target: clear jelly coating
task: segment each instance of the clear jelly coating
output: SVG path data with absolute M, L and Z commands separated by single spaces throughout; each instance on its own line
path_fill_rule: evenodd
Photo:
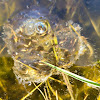
M 73 65 L 78 58 L 84 53 L 85 47 L 86 47 L 81 38 L 80 31 L 81 31 L 81 27 L 77 24 L 76 24 L 71 21 L 67 22 L 60 22 L 61 18 L 60 20 L 56 15 L 49 14 L 45 9 L 37 7 L 33 7 L 18 14 L 9 22 L 4 25 L 4 30 L 3 35 L 4 33 L 3 39 L 7 45 L 8 51 L 8 52 L 12 57 L 14 60 L 14 65 L 13 70 L 17 78 L 20 81 L 24 83 L 33 82 L 42 82 L 46 80 L 47 80 L 48 77 L 54 74 L 56 74 L 58 73 L 48 66 L 40 62 L 41 60 L 59 66 L 57 67 L 65 68 L 65 69 Z M 78 33 L 78 34 L 72 29 L 70 25 L 74 25 L 73 26 Z

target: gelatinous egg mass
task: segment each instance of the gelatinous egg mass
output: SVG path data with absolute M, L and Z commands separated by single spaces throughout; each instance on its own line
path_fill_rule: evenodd
M 86 48 L 85 49 L 85 45 L 82 40 L 80 35 L 81 27 L 77 24 L 70 22 L 67 23 L 65 22 L 62 23 L 61 19 L 60 19 L 55 15 L 49 14 L 49 13 L 46 8 L 33 6 L 35 7 L 33 7 L 31 8 L 21 12 L 18 14 L 9 22 L 4 25 L 3 39 L 7 45 L 8 51 L 8 52 L 12 57 L 14 61 L 14 65 L 13 70 L 18 80 L 24 83 L 33 82 L 40 82 L 44 81 L 50 76 L 57 73 L 56 71 L 55 71 L 50 67 L 40 62 L 42 60 L 61 67 L 66 69 L 68 67 L 72 66 L 75 62 L 80 56 Z M 78 33 L 78 34 L 71 28 L 70 24 L 73 25 L 73 26 Z

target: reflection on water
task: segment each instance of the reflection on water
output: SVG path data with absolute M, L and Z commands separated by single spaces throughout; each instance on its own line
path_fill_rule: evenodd
M 77 23 L 79 23 L 82 27 L 83 29 L 81 35 L 86 37 L 88 39 L 87 40 L 93 48 L 94 50 L 94 54 L 92 58 L 91 59 L 87 59 L 84 55 L 84 57 L 79 59 L 76 64 L 79 66 L 73 66 L 69 68 L 70 71 L 82 76 L 83 76 L 92 80 L 98 82 L 100 81 L 99 76 L 100 78 L 100 71 L 99 73 L 100 67 L 100 65 L 99 64 L 95 66 L 85 66 L 93 63 L 98 60 L 100 60 L 100 24 L 99 26 L 100 18 L 100 11 L 99 13 L 100 5 L 100 1 L 98 0 L 93 0 L 95 1 L 89 0 L 43 0 L 15 0 L 17 1 L 9 0 L 3 0 L 1 1 L 0 2 L 0 24 L 1 28 L 0 30 L 2 33 L 2 26 L 7 20 L 8 19 L 12 18 L 15 14 L 22 10 L 27 8 L 27 9 L 31 6 L 35 4 L 36 6 L 41 5 L 46 7 L 50 9 L 50 13 L 56 14 L 58 17 L 66 22 L 71 19 L 72 20 Z M 19 84 L 12 70 L 13 64 L 13 59 L 7 56 L 11 56 L 6 53 L 7 49 L 5 49 L 0 56 L 0 98 L 7 100 L 18 100 L 22 98 L 24 96 L 30 91 L 34 88 L 34 85 L 28 86 L 27 85 L 23 86 L 22 84 Z M 70 81 L 73 86 L 72 85 L 73 91 L 73 95 L 74 93 L 75 100 L 84 100 L 86 97 L 86 100 L 94 100 L 98 97 L 99 91 L 99 90 L 88 87 L 85 83 L 84 85 L 83 83 L 73 79 L 74 78 L 70 78 Z M 59 85 L 58 82 L 54 81 L 50 79 L 50 83 L 53 88 L 56 92 L 57 89 L 59 95 L 64 99 L 62 100 L 70 100 L 70 96 L 67 89 L 66 90 L 66 86 L 61 83 Z M 43 97 L 37 89 L 29 98 L 32 100 L 37 98 L 37 100 L 41 100 L 45 99 Z M 1 37 L 0 38 L 0 50 L 4 45 L 4 43 Z M 52 76 L 56 79 L 58 79 L 62 81 L 62 76 Z M 53 95 L 51 95 L 52 99 L 53 100 L 55 100 L 55 96 Z M 44 91 L 44 87 L 39 88 L 43 91 Z M 1 32 L 0 35 L 1 36 L 2 36 Z M 51 91 L 49 92 L 52 94 Z M 38 98 L 37 96 L 38 94 Z

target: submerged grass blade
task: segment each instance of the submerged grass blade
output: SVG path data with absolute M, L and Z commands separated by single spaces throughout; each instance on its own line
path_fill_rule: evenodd
M 46 62 L 42 62 L 49 66 L 55 69 L 68 75 L 71 77 L 72 77 L 78 80 L 88 84 L 89 86 L 98 87 L 100 88 L 100 84 L 98 83 L 85 78 L 73 73 L 66 70 L 65 70 L 53 65 Z
M 96 23 L 95 22 L 92 18 L 89 12 L 88 11 L 88 10 L 84 4 L 84 3 L 81 2 L 85 10 L 87 15 L 88 15 L 90 21 L 95 31 L 100 38 L 100 33 L 98 28 L 97 27 Z

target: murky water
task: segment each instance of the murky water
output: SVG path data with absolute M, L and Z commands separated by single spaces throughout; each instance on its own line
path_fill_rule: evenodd
M 1 0 L 0 3 L 0 29 L 0 49 L 2 49 L 3 48 L 5 44 L 1 37 L 2 37 L 2 34 L 1 34 L 3 30 L 2 26 L 8 21 L 6 20 L 11 20 L 16 14 L 26 9 L 29 9 L 32 5 L 42 6 L 48 9 L 51 14 L 59 16 L 59 22 L 64 23 L 68 22 L 70 20 L 74 20 L 72 21 L 81 25 L 82 29 L 81 35 L 84 36 L 93 49 L 93 56 L 89 57 L 85 54 L 78 59 L 73 67 L 72 65 L 68 70 L 82 76 L 97 82 L 100 83 L 100 78 L 99 80 L 100 74 L 100 65 L 93 66 L 96 61 L 100 60 L 100 10 L 99 12 L 100 6 L 100 1 L 98 0 L 93 0 L 95 1 L 89 0 L 41 0 L 19 0 L 15 1 L 11 0 Z M 7 47 L 0 55 L 0 97 L 4 100 L 19 100 L 27 94 L 34 88 L 34 87 L 33 83 L 32 85 L 27 84 L 23 85 L 21 81 L 19 82 L 16 78 L 14 73 L 13 72 L 12 67 L 14 66 L 14 62 L 10 55 L 7 52 Z M 69 79 L 72 85 L 73 93 L 75 100 L 99 100 L 99 91 L 100 90 L 89 87 L 85 84 L 74 79 L 69 77 Z M 58 95 L 64 100 L 70 100 L 70 95 L 65 85 L 62 83 L 57 82 L 51 79 L 49 79 L 51 87 L 56 91 L 57 90 Z M 39 91 L 40 90 L 36 90 L 33 94 L 28 97 L 28 99 L 33 100 L 45 100 Z M 63 80 L 62 75 L 54 75 L 53 77 L 63 82 Z M 51 91 L 50 86 L 48 86 L 52 100 L 56 100 L 56 98 Z M 40 88 L 44 93 L 45 89 L 47 92 L 47 89 L 46 84 L 43 84 Z M 48 81 L 47 85 L 49 85 Z

